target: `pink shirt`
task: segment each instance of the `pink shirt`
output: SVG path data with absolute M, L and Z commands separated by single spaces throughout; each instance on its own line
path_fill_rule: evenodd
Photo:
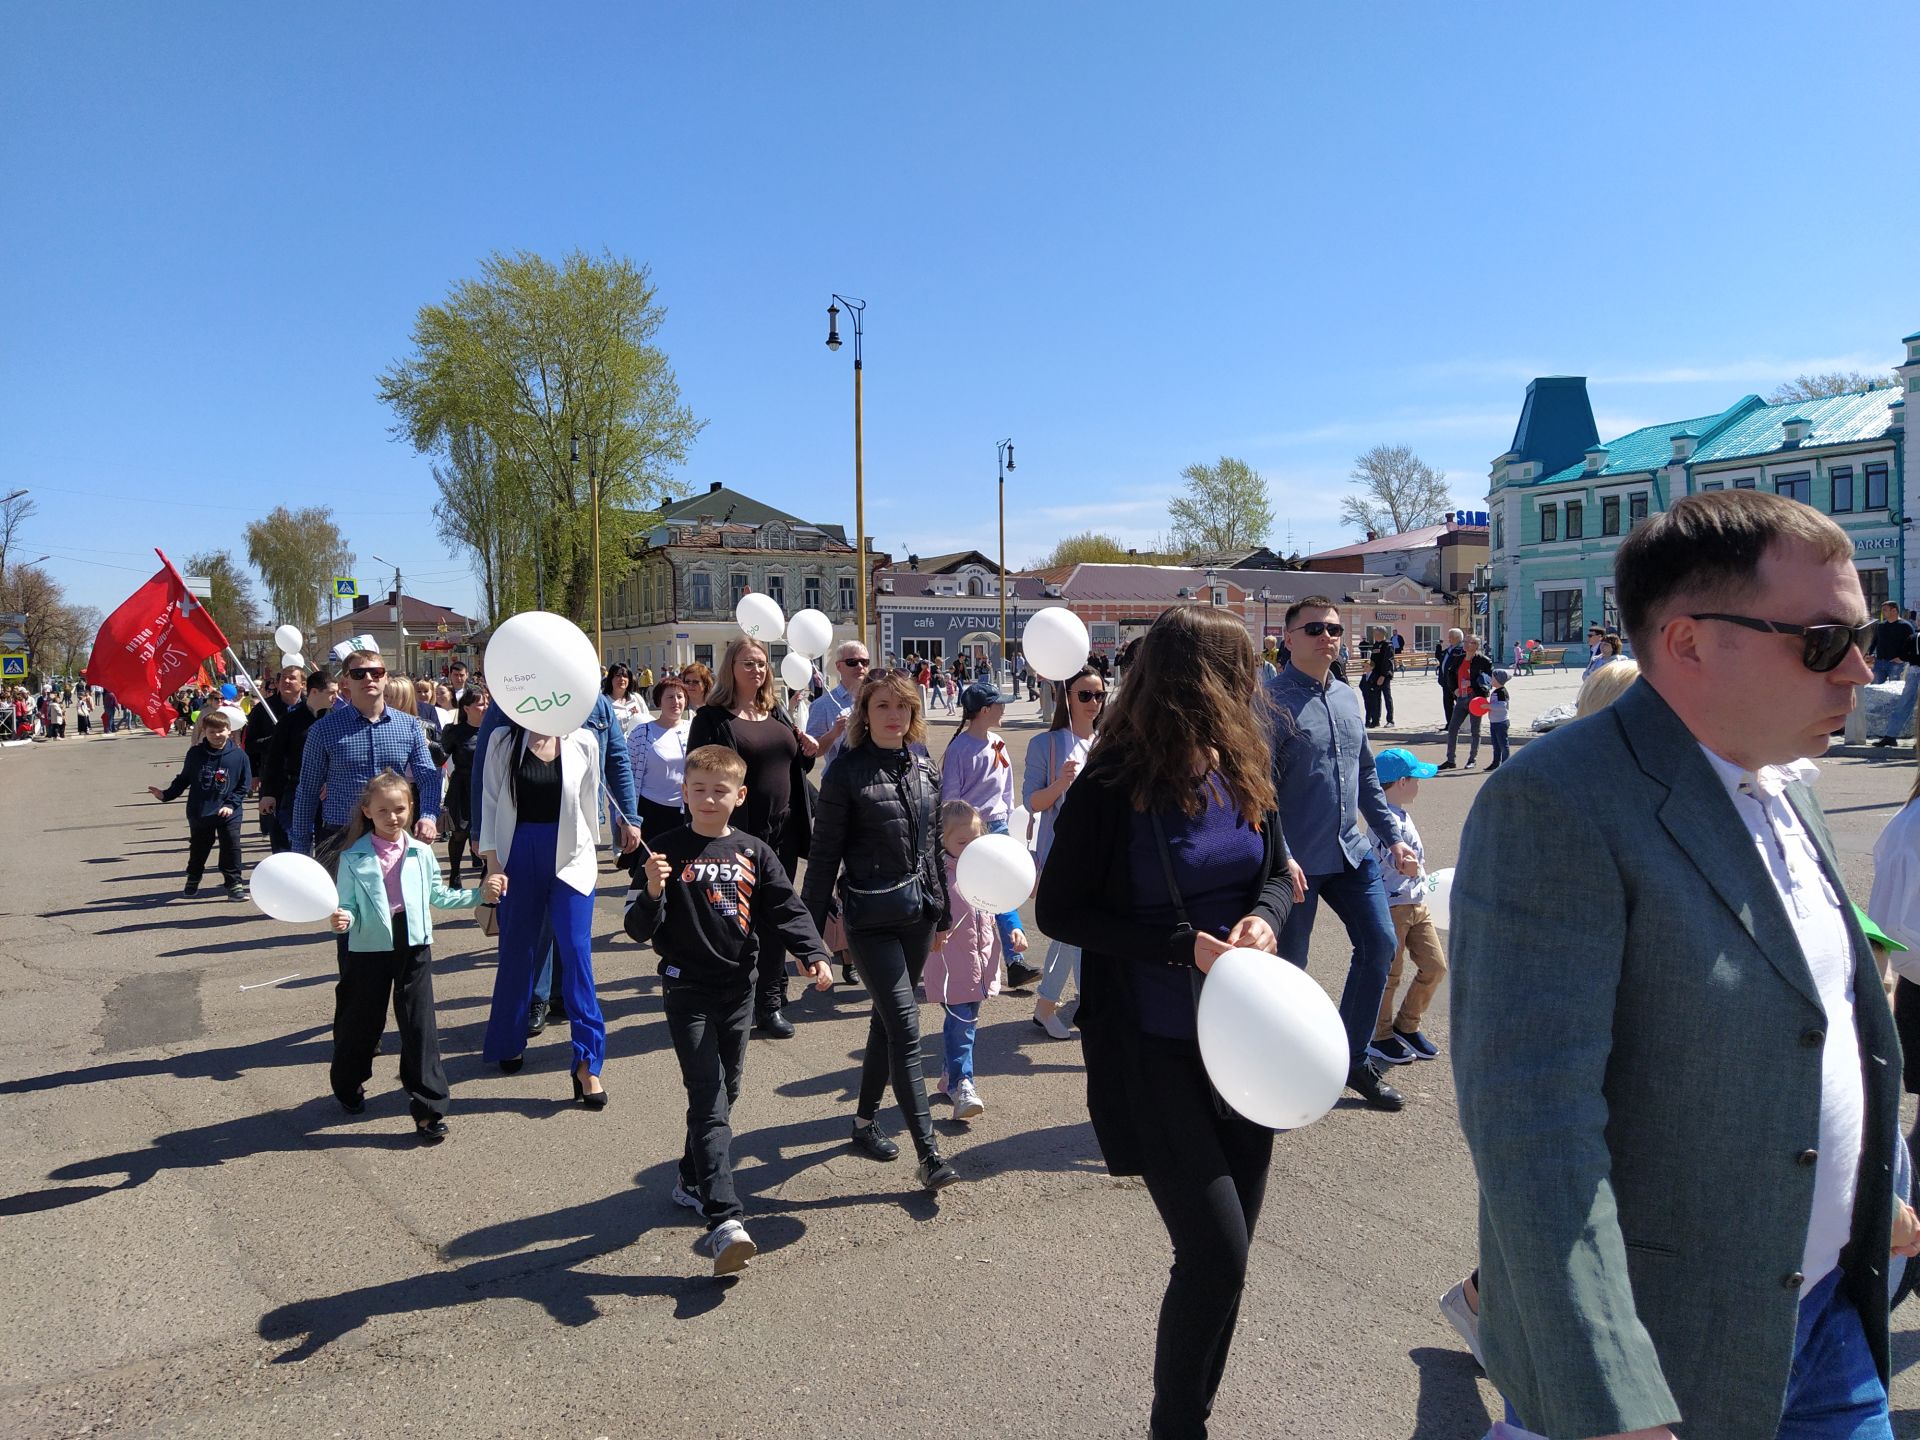
M 407 849 L 406 837 L 391 841 L 383 839 L 375 832 L 371 837 L 372 846 L 380 866 L 389 905 L 390 911 L 403 911 L 404 907 L 400 867 Z

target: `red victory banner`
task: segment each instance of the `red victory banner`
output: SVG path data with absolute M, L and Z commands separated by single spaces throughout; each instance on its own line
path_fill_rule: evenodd
M 176 690 L 194 680 L 204 661 L 227 647 L 226 637 L 162 551 L 162 569 L 114 611 L 102 625 L 82 677 L 111 692 L 120 705 L 137 713 L 149 728 L 163 734 L 179 714 L 167 701 Z

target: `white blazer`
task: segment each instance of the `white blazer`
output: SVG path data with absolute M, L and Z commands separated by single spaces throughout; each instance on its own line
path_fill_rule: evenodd
M 556 877 L 581 894 L 592 895 L 597 877 L 598 788 L 601 774 L 599 745 L 591 730 L 582 727 L 561 738 L 559 750 L 562 789 L 555 855 Z M 503 727 L 489 738 L 485 762 L 479 850 L 496 854 L 504 868 L 510 857 L 517 817 L 509 783 L 510 770 L 517 747 L 513 729 Z

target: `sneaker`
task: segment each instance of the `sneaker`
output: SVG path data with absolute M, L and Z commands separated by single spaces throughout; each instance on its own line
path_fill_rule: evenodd
M 182 897 L 191 897 L 196 896 L 200 888 L 200 881 L 190 881 L 185 884 L 181 892 Z
M 737 1273 L 745 1269 L 758 1250 L 744 1226 L 737 1218 L 721 1222 L 703 1241 L 704 1249 L 713 1259 L 713 1274 L 718 1277 Z
M 1371 1042 L 1367 1049 L 1368 1056 L 1381 1065 L 1396 1066 L 1411 1063 L 1416 1057 L 1414 1051 L 1396 1032 L 1383 1040 L 1377 1039 Z
M 1008 988 L 1013 991 L 1029 987 L 1036 983 L 1043 973 L 1041 969 L 1017 960 L 1009 960 L 1007 966 Z
M 1894 737 L 1881 737 L 1872 742 L 1873 748 L 1891 748 L 1895 746 L 1897 742 Z
M 953 1117 L 956 1121 L 969 1122 L 983 1114 L 986 1107 L 980 1098 L 971 1079 L 962 1079 L 953 1091 Z
M 1404 1106 L 1404 1096 L 1383 1079 L 1376 1065 L 1369 1059 L 1364 1059 L 1361 1063 L 1351 1068 L 1347 1080 L 1347 1087 L 1361 1095 L 1369 1108 L 1389 1112 L 1399 1112 Z
M 671 1201 L 677 1206 L 695 1211 L 701 1211 L 704 1205 L 698 1195 L 687 1189 L 682 1181 L 677 1176 L 671 1191 Z
M 1485 773 L 1490 774 L 1497 770 L 1500 766 L 1502 762 L 1496 760 L 1490 763 Z
M 1465 1340 L 1474 1359 L 1485 1369 L 1479 1338 L 1479 1318 L 1469 1306 L 1465 1294 L 1465 1280 L 1452 1286 L 1440 1299 L 1437 1305 L 1442 1315 Z
M 1036 1011 L 1032 1018 L 1033 1023 L 1055 1040 L 1069 1040 L 1073 1038 L 1071 1030 L 1061 1017 L 1057 1007 L 1053 1012 L 1043 1017 Z
M 226 895 L 232 901 L 246 901 L 249 897 L 249 891 L 244 883 L 236 883 L 226 888 Z
M 1455 762 L 1448 760 L 1442 762 L 1436 766 L 1436 771 L 1441 772 L 1454 770 L 1457 768 Z
M 921 1161 L 918 1168 L 918 1176 L 923 1188 L 931 1192 L 940 1190 L 960 1179 L 959 1174 L 935 1151 Z
M 943 1073 L 935 1088 L 929 1091 L 929 1100 L 944 1103 L 951 1103 L 952 1095 L 952 1084 L 948 1076 Z
M 1394 1038 L 1411 1053 L 1412 1058 L 1420 1060 L 1430 1060 L 1437 1059 L 1440 1053 L 1437 1046 L 1422 1032 L 1401 1032 L 1396 1027 L 1393 1032 Z
M 1466 770 L 1472 770 L 1477 769 L 1477 761 L 1473 759 L 1469 759 L 1465 764 L 1463 768 Z

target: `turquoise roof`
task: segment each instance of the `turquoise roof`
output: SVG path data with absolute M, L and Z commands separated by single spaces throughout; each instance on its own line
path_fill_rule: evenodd
M 1817 401 L 1801 401 L 1760 407 L 1730 425 L 1696 449 L 1694 464 L 1765 456 L 1787 448 L 1784 427 L 1788 420 L 1801 419 L 1812 427 L 1796 450 L 1875 439 L 1887 433 L 1889 422 L 1888 408 L 1899 392 L 1890 388 L 1845 393 Z
M 1730 412 L 1645 427 L 1607 443 L 1608 462 L 1601 470 L 1588 472 L 1583 463 L 1571 465 L 1530 483 L 1534 485 L 1545 485 L 1588 477 L 1650 471 L 1667 465 L 1672 459 L 1672 440 L 1680 435 L 1701 436 L 1731 416 Z

